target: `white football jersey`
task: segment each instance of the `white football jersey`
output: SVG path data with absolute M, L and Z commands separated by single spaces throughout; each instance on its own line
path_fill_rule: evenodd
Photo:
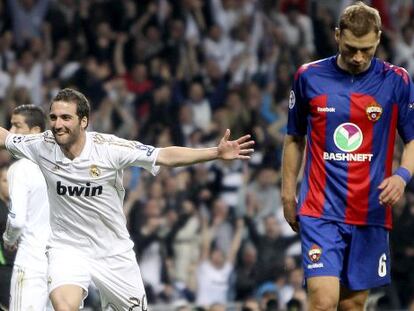
M 84 148 L 79 156 L 72 160 L 66 158 L 57 144 L 51 131 L 47 131 L 41 134 L 27 136 L 10 134 L 6 140 L 6 147 L 14 155 L 18 157 L 25 157 L 38 164 L 45 178 L 47 184 L 50 206 L 50 220 L 51 230 L 50 247 L 59 248 L 73 247 L 95 258 L 114 255 L 132 249 L 133 245 L 126 227 L 126 221 L 123 211 L 123 202 L 125 191 L 122 183 L 124 167 L 133 166 L 139 166 L 156 175 L 159 169 L 155 164 L 159 149 L 133 141 L 124 140 L 112 135 L 90 132 L 86 132 L 86 142 Z
M 46 255 L 45 257 L 46 244 L 50 234 L 49 217 L 49 208 L 46 182 L 38 166 L 32 162 L 26 159 L 21 159 L 11 165 L 8 171 L 8 178 L 10 198 L 10 208 L 6 233 L 12 239 L 19 239 L 18 248 L 15 263 L 22 267 L 28 267 L 42 271 L 45 270 L 41 267 L 46 265 Z M 21 232 L 20 236 L 11 236 L 15 228 Z

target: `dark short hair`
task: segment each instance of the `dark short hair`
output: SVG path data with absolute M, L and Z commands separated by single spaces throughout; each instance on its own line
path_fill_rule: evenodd
M 374 31 L 377 35 L 381 30 L 381 18 L 378 10 L 374 8 L 367 5 L 361 1 L 359 1 L 354 4 L 346 7 L 340 17 L 338 27 L 341 33 L 344 29 L 349 29 L 355 36 L 360 37 L 365 35 L 372 31 Z
M 85 96 L 80 92 L 76 90 L 70 88 L 66 88 L 61 90 L 57 93 L 57 94 L 52 100 L 50 107 L 50 110 L 54 102 L 61 101 L 67 102 L 70 103 L 75 103 L 77 107 L 76 109 L 76 113 L 79 118 L 79 120 L 82 120 L 85 116 L 87 119 L 87 125 L 89 124 L 90 106 L 89 102 Z
M 37 126 L 40 128 L 41 132 L 45 131 L 45 115 L 43 111 L 40 107 L 33 105 L 22 105 L 15 107 L 12 113 L 14 115 L 21 115 L 25 118 L 25 122 L 28 126 L 30 130 L 31 129 Z

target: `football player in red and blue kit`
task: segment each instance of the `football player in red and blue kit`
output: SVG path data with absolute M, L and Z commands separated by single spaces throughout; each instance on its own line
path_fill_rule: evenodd
M 309 310 L 362 310 L 370 289 L 390 283 L 390 260 L 388 240 L 388 231 L 392 228 L 391 206 L 399 200 L 414 170 L 414 85 L 404 69 L 373 57 L 381 37 L 381 20 L 377 10 L 358 1 L 344 10 L 334 34 L 340 52 L 335 56 L 301 66 L 296 73 L 289 101 L 289 116 L 287 133 L 284 146 L 283 161 L 282 195 L 285 217 L 291 227 L 301 235 L 303 263 L 308 291 Z M 394 144 L 397 130 L 405 145 L 399 169 L 392 172 Z M 305 149 L 306 155 L 303 177 L 298 198 L 296 200 L 296 185 Z

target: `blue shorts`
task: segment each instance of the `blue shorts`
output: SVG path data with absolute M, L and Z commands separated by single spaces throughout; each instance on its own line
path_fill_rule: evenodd
M 390 257 L 388 235 L 388 230 L 380 226 L 360 226 L 341 223 L 334 221 L 304 216 L 299 216 L 300 222 L 300 231 L 302 247 L 303 266 L 305 273 L 305 278 L 320 276 L 335 276 L 339 278 L 341 284 L 352 290 L 364 290 L 389 284 L 391 280 L 390 275 Z

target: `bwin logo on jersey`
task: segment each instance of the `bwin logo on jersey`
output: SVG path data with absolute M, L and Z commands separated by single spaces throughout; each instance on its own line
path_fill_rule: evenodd
M 91 183 L 87 182 L 85 186 L 68 186 L 64 185 L 59 181 L 58 180 L 56 190 L 58 195 L 80 196 L 85 196 L 85 197 L 101 195 L 103 190 L 103 186 L 91 186 Z

